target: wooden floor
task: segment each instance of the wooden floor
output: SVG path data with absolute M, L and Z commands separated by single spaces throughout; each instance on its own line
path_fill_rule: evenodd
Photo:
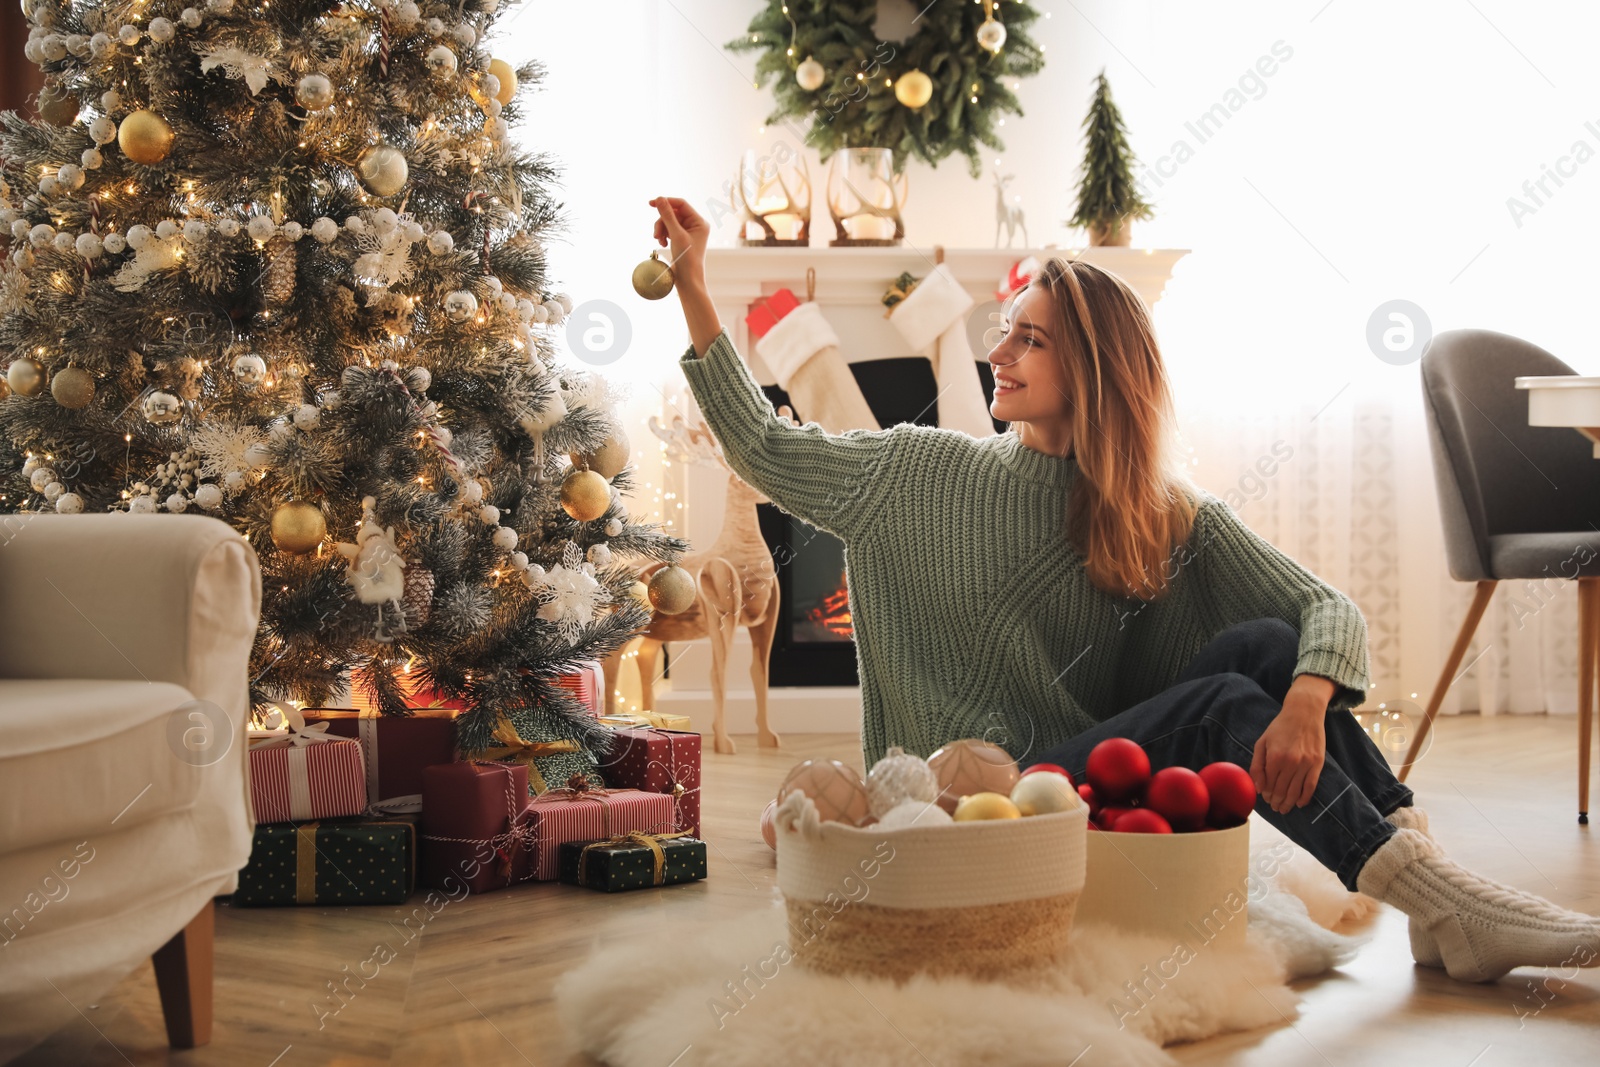
M 613 895 L 543 883 L 448 904 L 414 933 L 400 925 L 410 908 L 218 909 L 215 1031 L 210 1047 L 181 1054 L 167 1049 L 151 966 L 142 967 L 18 1064 L 106 1065 L 171 1063 L 294 1067 L 298 1065 L 590 1065 L 593 1061 L 572 1051 L 555 1018 L 550 992 L 554 979 L 584 956 L 599 925 L 612 937 L 690 917 L 724 915 L 771 899 L 774 858 L 757 834 L 758 814 L 790 766 L 805 755 L 830 755 L 859 765 L 857 740 L 845 735 L 790 735 L 782 751 L 758 751 L 747 737 L 736 757 L 707 756 L 705 786 L 709 879 L 699 884 Z M 1396 1064 L 1483 1067 L 1524 1064 L 1548 1067 L 1600 1061 L 1600 968 L 1566 981 L 1535 969 L 1515 972 L 1495 985 L 1464 985 L 1410 962 L 1402 916 L 1386 908 L 1372 941 L 1349 967 L 1305 985 L 1302 1016 L 1290 1024 L 1171 1049 L 1182 1063 L 1272 1066 Z M 1576 909 L 1600 914 L 1600 824 L 1580 829 L 1575 820 L 1575 725 L 1571 718 L 1448 718 L 1412 780 L 1442 842 L 1467 865 Z M 396 954 L 336 1015 L 322 1018 L 317 1006 L 336 1007 L 328 986 L 356 970 L 382 944 Z

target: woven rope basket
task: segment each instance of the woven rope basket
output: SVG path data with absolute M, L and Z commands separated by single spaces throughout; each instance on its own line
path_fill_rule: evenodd
M 799 963 L 820 973 L 869 975 L 903 981 L 918 973 L 1018 984 L 1065 960 L 1077 900 L 1084 884 L 1086 809 L 1017 819 L 916 827 L 888 831 L 820 821 L 809 798 L 795 793 L 776 812 L 779 887 L 786 900 L 791 950 Z

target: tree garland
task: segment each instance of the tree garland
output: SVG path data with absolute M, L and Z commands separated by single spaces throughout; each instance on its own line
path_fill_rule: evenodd
M 982 174 L 981 149 L 1004 150 L 995 126 L 1004 114 L 1023 114 L 1014 92 L 1019 77 L 1035 74 L 1043 67 L 1043 50 L 1025 32 L 1039 13 L 1019 0 L 996 0 L 991 4 L 951 2 L 928 4 L 915 21 L 911 35 L 902 42 L 879 41 L 873 30 L 878 8 L 877 0 L 771 0 L 751 22 L 747 33 L 726 46 L 734 52 L 759 52 L 755 75 L 758 87 L 773 79 L 776 106 L 766 121 L 771 125 L 811 117 L 807 140 L 826 160 L 840 148 L 883 147 L 895 149 L 897 169 L 913 157 L 934 165 L 954 152 L 965 154 L 973 177 Z M 984 30 L 988 42 L 1003 41 L 995 52 L 980 44 L 980 28 L 990 21 L 999 23 Z M 931 80 L 931 95 L 919 106 L 909 106 L 929 90 L 921 75 Z

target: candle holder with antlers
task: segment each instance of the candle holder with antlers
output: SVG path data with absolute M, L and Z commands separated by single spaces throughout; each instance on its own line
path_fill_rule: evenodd
M 732 207 L 741 213 L 740 246 L 791 247 L 808 245 L 812 195 L 808 168 L 804 155 L 792 151 L 780 159 L 777 154 L 759 156 L 755 150 L 746 150 L 743 154 L 736 180 L 730 192 Z
M 887 247 L 900 245 L 905 235 L 901 212 L 907 197 L 907 176 L 903 173 L 895 174 L 893 150 L 883 148 L 847 148 L 835 153 L 830 168 L 827 190 L 828 205 L 838 233 L 830 246 Z
M 695 577 L 696 597 L 690 609 L 675 615 L 657 615 L 643 633 L 604 661 L 608 714 L 613 708 L 617 672 L 626 652 L 633 650 L 640 674 L 641 706 L 650 710 L 662 643 L 708 639 L 711 652 L 711 686 L 713 701 L 713 743 L 716 753 L 732 754 L 737 750 L 725 727 L 726 667 L 737 627 L 747 627 L 751 638 L 751 679 L 755 699 L 758 745 L 778 748 L 781 739 L 768 726 L 769 659 L 779 617 L 780 595 L 774 559 L 760 531 L 756 507 L 769 499 L 733 472 L 704 420 L 691 427 L 680 415 L 664 426 L 652 415 L 649 429 L 666 444 L 668 457 L 676 461 L 721 467 L 728 475 L 722 529 L 708 549 L 686 555 L 677 563 Z M 653 563 L 639 574 L 643 582 L 665 563 Z

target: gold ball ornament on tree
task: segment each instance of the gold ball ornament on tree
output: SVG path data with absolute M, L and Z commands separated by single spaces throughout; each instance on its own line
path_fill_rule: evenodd
M 280 551 L 291 554 L 305 554 L 313 551 L 326 535 L 326 522 L 321 509 L 305 501 L 294 500 L 282 503 L 273 510 L 270 523 L 271 537 L 275 545 Z
M 77 410 L 87 407 L 91 402 L 95 394 L 94 379 L 89 373 L 74 365 L 70 365 L 54 374 L 51 383 L 52 396 L 61 407 L 73 410 Z
M 854 770 L 839 761 L 830 759 L 808 759 L 796 765 L 786 777 L 777 794 L 777 804 L 781 808 L 787 797 L 798 791 L 810 798 L 822 820 L 839 822 L 858 827 L 872 820 L 866 784 Z
M 391 146 L 381 144 L 370 147 L 363 151 L 357 162 L 357 175 L 363 187 L 374 196 L 389 197 L 398 194 L 404 187 L 409 177 L 409 167 L 404 154 Z
M 124 118 L 118 128 L 117 141 L 124 155 L 134 162 L 146 165 L 159 164 L 168 157 L 174 140 L 174 131 L 164 118 L 149 109 L 141 109 L 133 112 Z
M 951 815 L 956 822 L 1014 819 L 1021 818 L 1021 813 L 1016 804 L 1004 795 L 992 792 L 981 792 L 961 797 Z
M 896 99 L 903 105 L 913 110 L 919 109 L 927 104 L 932 98 L 934 86 L 931 77 L 919 70 L 911 70 L 896 80 L 894 87 Z
M 657 251 L 653 250 L 649 258 L 639 263 L 634 269 L 632 276 L 632 285 L 640 296 L 648 300 L 659 300 L 668 295 L 673 289 L 674 277 L 671 266 L 660 259 Z
M 822 86 L 826 78 L 826 72 L 823 66 L 810 55 L 797 66 L 795 73 L 796 83 L 805 91 L 810 92 L 815 91 Z
M 518 84 L 516 72 L 509 62 L 502 59 L 491 59 L 487 73 L 494 75 L 498 80 L 500 86 L 494 98 L 503 106 L 510 105 L 513 101 L 517 91 Z
M 927 761 L 940 786 L 939 805 L 953 814 L 957 803 L 962 796 L 991 791 L 1007 797 L 1018 780 L 1020 773 L 1014 759 L 1000 746 L 977 739 L 964 739 L 945 745 L 930 756 Z
M 299 79 L 296 88 L 296 102 L 309 111 L 318 111 L 330 105 L 334 98 L 334 88 L 330 79 L 325 75 L 314 72 L 305 75 Z
M 80 100 L 69 92 L 56 86 L 47 85 L 40 90 L 38 97 L 38 109 L 41 118 L 51 125 L 59 127 L 71 126 L 76 120 L 81 106 Z
M 619 429 L 609 436 L 602 446 L 593 453 L 581 454 L 571 454 L 570 458 L 575 466 L 585 467 L 598 473 L 605 479 L 612 479 L 626 467 L 630 453 L 630 443 L 625 434 Z
M 18 396 L 33 396 L 41 392 L 45 379 L 45 372 L 41 363 L 30 357 L 20 357 L 12 362 L 7 371 L 6 380 L 11 392 Z
M 146 420 L 153 425 L 161 426 L 170 425 L 180 420 L 183 413 L 183 402 L 179 397 L 168 392 L 156 390 L 146 394 L 141 402 L 141 412 Z
M 676 615 L 688 610 L 695 602 L 697 592 L 693 576 L 684 568 L 675 564 L 660 569 L 651 576 L 647 587 L 649 600 L 653 608 L 661 614 Z
M 563 480 L 560 492 L 561 506 L 571 518 L 581 522 L 592 521 L 602 516 L 610 506 L 611 500 L 610 486 L 604 477 L 592 470 L 574 469 Z
M 644 582 L 635 580 L 629 588 L 628 595 L 642 606 L 648 610 L 654 610 L 654 606 L 649 595 L 649 588 Z

